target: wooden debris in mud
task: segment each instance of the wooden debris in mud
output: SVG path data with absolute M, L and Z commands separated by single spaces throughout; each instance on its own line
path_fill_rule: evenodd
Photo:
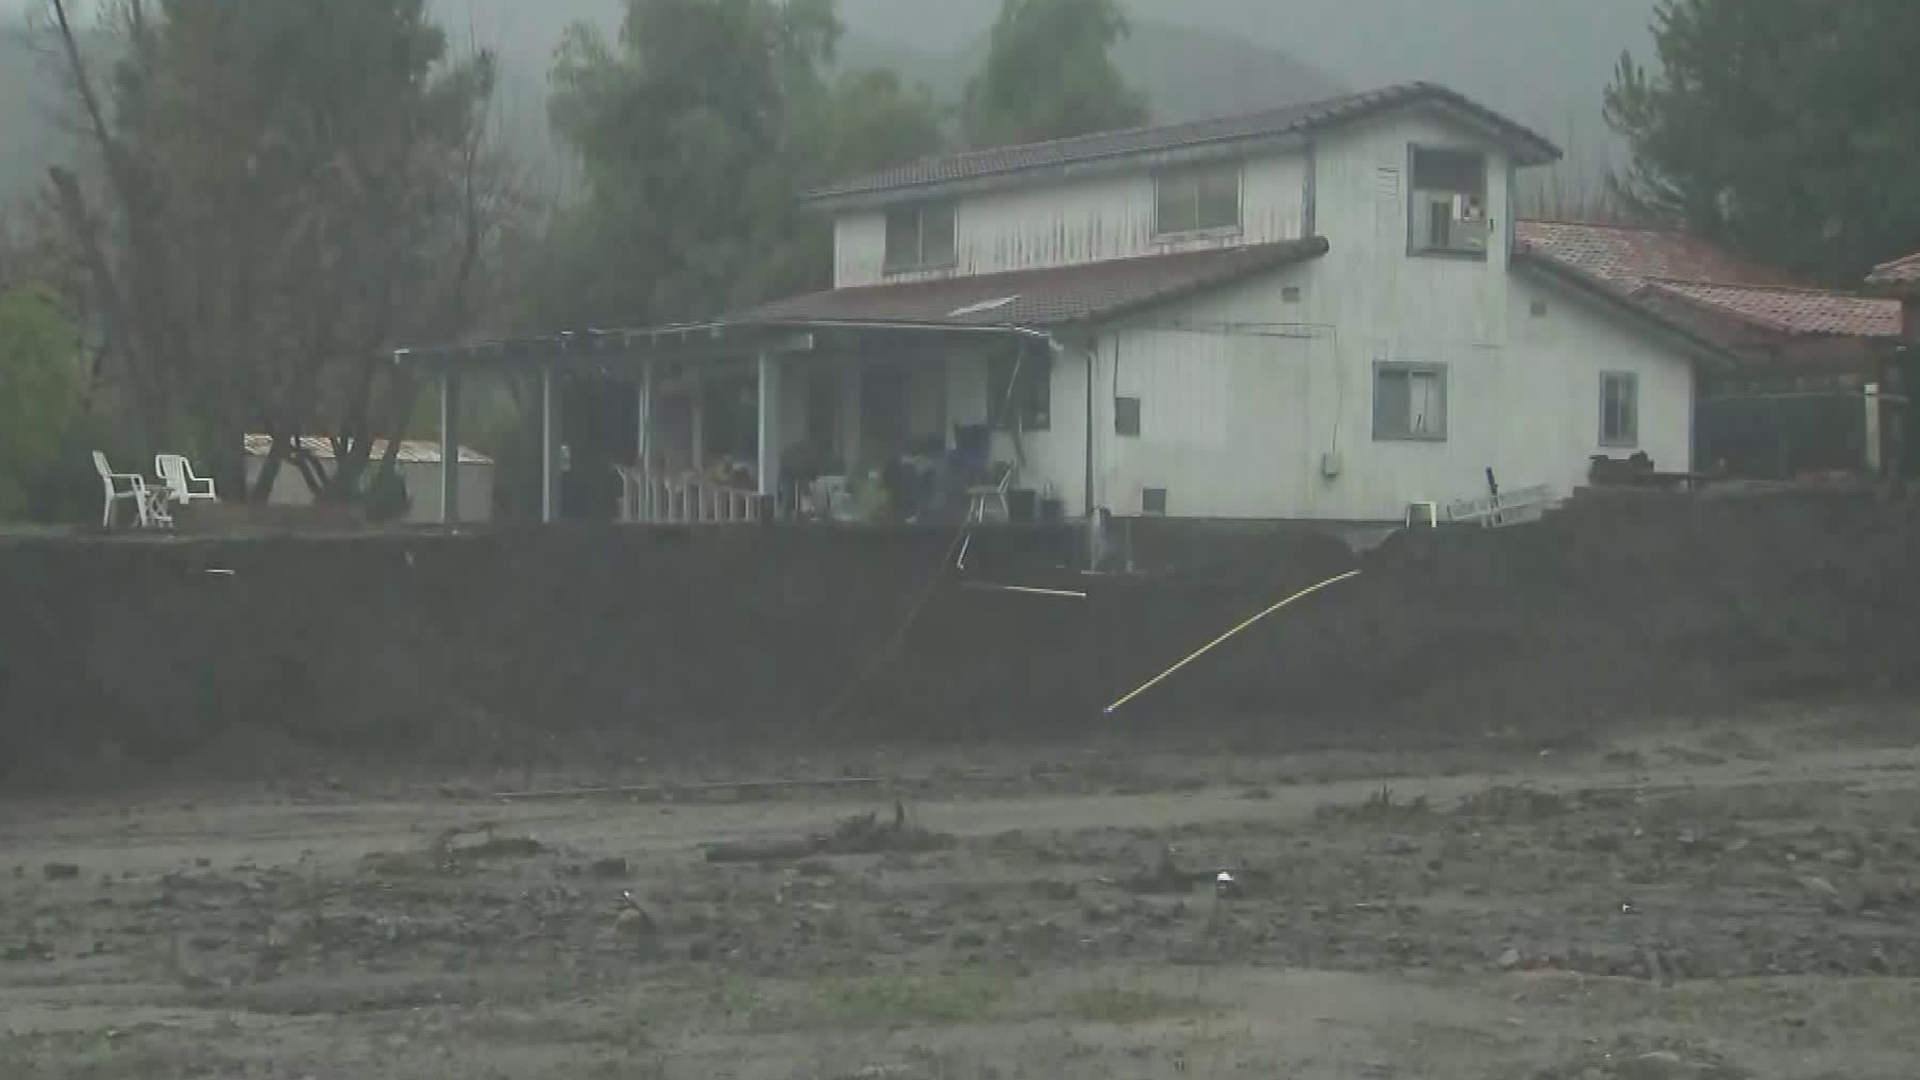
M 831 833 L 813 835 L 798 839 L 713 845 L 707 849 L 706 860 L 713 863 L 783 862 L 823 855 L 848 855 L 941 850 L 953 845 L 953 837 L 910 824 L 903 804 L 896 800 L 892 821 L 883 823 L 875 811 L 842 820 Z

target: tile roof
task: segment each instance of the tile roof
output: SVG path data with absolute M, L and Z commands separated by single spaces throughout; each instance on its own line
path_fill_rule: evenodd
M 806 196 L 813 200 L 862 195 L 1189 148 L 1309 132 L 1408 105 L 1430 104 L 1454 111 L 1490 128 L 1527 163 L 1544 164 L 1561 158 L 1560 149 L 1538 133 L 1448 88 L 1432 83 L 1416 82 L 1243 115 L 1138 128 L 927 159 L 813 190 Z
M 1920 252 L 1877 266 L 1868 279 L 1869 286 L 1882 287 L 1908 288 L 1920 285 Z
M 1648 282 L 1645 288 L 1679 297 L 1781 334 L 1872 338 L 1899 336 L 1901 328 L 1901 309 L 1897 302 L 1823 290 L 1784 287 L 1731 285 L 1697 282 L 1657 280 Z
M 1897 302 L 1811 287 L 1785 272 L 1745 258 L 1702 239 L 1665 229 L 1565 221 L 1526 220 L 1516 223 L 1517 253 L 1552 263 L 1666 318 L 1672 307 L 1656 301 L 1675 299 L 1777 335 L 1871 338 L 1898 336 L 1901 313 Z
M 405 464 L 441 464 L 441 449 L 437 442 L 426 440 L 401 440 L 395 460 Z M 273 437 L 263 434 L 249 434 L 244 437 L 244 451 L 248 457 L 267 457 L 271 450 Z M 322 460 L 332 460 L 335 454 L 330 439 L 317 436 L 304 436 L 300 441 L 304 448 Z M 494 464 L 493 459 L 468 447 L 462 446 L 459 451 L 460 464 L 483 465 Z M 370 454 L 376 461 L 385 453 L 386 440 L 375 440 Z
M 1313 237 L 1303 240 L 1097 262 L 1064 267 L 840 289 L 790 298 L 721 319 L 722 324 L 800 324 L 824 322 L 903 323 L 933 327 L 1045 327 L 1109 318 L 1178 299 L 1269 270 L 1319 257 L 1329 249 L 1325 238 Z
M 1516 223 L 1517 242 L 1524 248 L 1601 281 L 1632 290 L 1648 279 L 1763 285 L 1804 284 L 1781 271 L 1741 257 L 1706 240 L 1665 229 L 1569 221 L 1523 220 Z

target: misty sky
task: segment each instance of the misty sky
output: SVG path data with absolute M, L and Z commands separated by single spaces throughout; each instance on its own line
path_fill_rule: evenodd
M 1540 128 L 1557 140 L 1578 144 L 1604 138 L 1599 96 L 1622 49 L 1647 54 L 1647 23 L 1658 0 L 1126 0 L 1136 18 L 1211 29 L 1278 48 L 1359 88 L 1421 78 L 1444 82 Z M 540 79 L 563 26 L 579 18 L 615 25 L 621 6 L 619 0 L 430 0 L 458 37 L 470 33 L 480 45 L 495 45 L 533 80 Z M 892 43 L 934 58 L 958 54 L 987 30 L 1000 0 L 840 0 L 840 11 L 853 36 Z M 0 0 L 0 10 L 24 11 L 45 0 Z

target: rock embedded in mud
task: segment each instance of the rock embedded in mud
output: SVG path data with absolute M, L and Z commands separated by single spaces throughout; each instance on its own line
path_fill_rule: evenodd
M 81 869 L 77 864 L 62 862 L 50 862 L 43 867 L 43 875 L 47 881 L 76 880 L 80 875 Z
M 589 871 L 594 877 L 604 880 L 618 879 L 628 876 L 630 870 L 628 862 L 624 857 L 610 857 L 596 860 L 589 866 Z

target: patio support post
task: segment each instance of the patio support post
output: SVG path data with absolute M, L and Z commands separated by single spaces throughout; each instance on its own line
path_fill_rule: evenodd
M 763 500 L 771 496 L 777 505 L 781 465 L 781 447 L 779 425 L 780 401 L 780 371 L 778 361 L 773 353 L 763 350 L 757 357 L 759 396 L 758 409 L 758 491 Z M 770 515 L 778 510 L 775 506 L 767 508 Z
M 457 373 L 447 370 L 442 373 L 440 386 L 441 518 L 442 524 L 451 526 L 460 523 L 459 496 L 459 446 L 460 379 Z
M 644 362 L 638 396 L 638 461 L 644 489 L 640 493 L 638 511 L 643 521 L 653 521 L 657 519 L 655 503 L 655 482 L 652 455 L 652 436 L 653 428 L 651 410 L 654 397 L 655 367 L 654 361 L 650 359 Z
M 541 428 L 541 519 L 543 523 L 553 523 L 558 517 L 557 473 L 558 469 L 556 406 L 553 367 L 544 365 L 541 370 L 540 420 Z

